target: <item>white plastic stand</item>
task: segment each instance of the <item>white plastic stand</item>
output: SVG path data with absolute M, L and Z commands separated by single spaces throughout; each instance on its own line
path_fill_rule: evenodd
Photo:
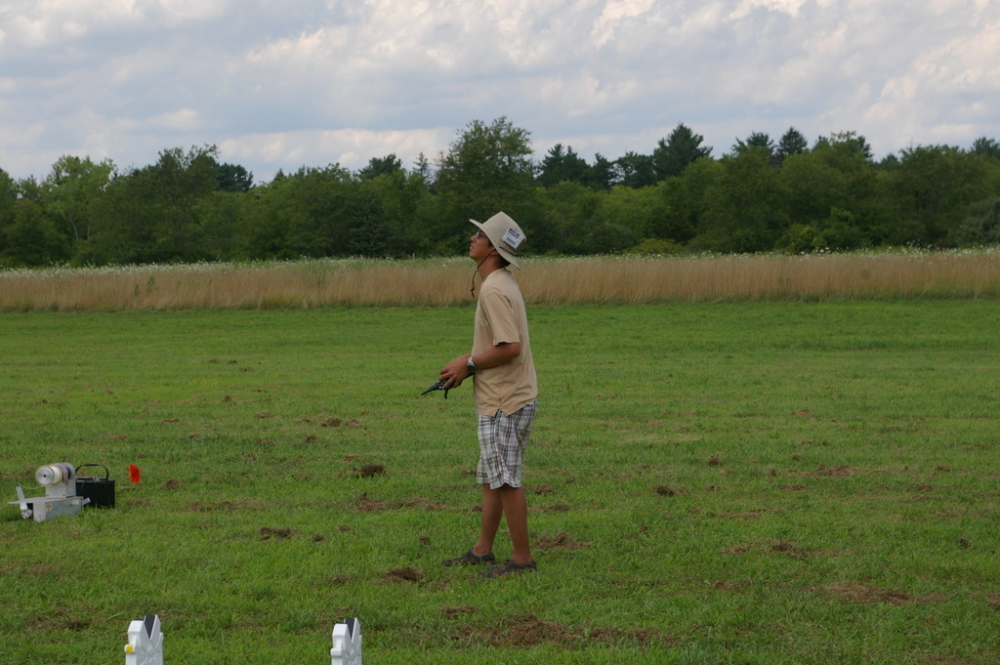
M 360 622 L 355 618 L 346 618 L 345 623 L 337 624 L 334 628 L 332 633 L 333 647 L 331 651 L 331 665 L 362 665 L 361 646 L 361 635 Z
M 76 495 L 76 476 L 74 467 L 67 463 L 57 463 L 41 467 L 36 472 L 36 481 L 46 489 L 46 496 L 26 498 L 20 485 L 17 486 L 18 501 L 8 502 L 12 505 L 18 505 L 23 518 L 41 522 L 59 516 L 73 516 L 78 514 L 85 504 L 90 502 L 89 498 Z
M 146 615 L 143 620 L 135 620 L 130 623 L 128 630 L 128 643 L 125 647 L 125 665 L 163 665 L 163 635 L 158 615 Z

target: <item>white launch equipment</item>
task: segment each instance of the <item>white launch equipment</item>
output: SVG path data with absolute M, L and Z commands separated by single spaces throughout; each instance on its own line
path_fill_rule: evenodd
M 143 620 L 135 620 L 130 623 L 128 630 L 128 643 L 125 647 L 125 665 L 163 665 L 163 635 L 159 617 L 155 615 L 146 615 Z
M 35 476 L 36 482 L 45 488 L 46 493 L 44 497 L 25 497 L 21 485 L 16 488 L 18 500 L 9 502 L 12 505 L 18 505 L 23 518 L 41 522 L 59 516 L 75 516 L 91 499 L 77 495 L 76 475 L 75 466 L 67 463 L 55 463 L 37 468 Z
M 331 650 L 331 665 L 362 665 L 361 648 L 361 636 L 360 623 L 357 618 L 346 618 L 345 623 L 337 624 L 332 631 L 333 646 Z

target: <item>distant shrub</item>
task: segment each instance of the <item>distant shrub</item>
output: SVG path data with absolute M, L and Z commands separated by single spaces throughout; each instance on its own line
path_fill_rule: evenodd
M 994 244 L 1000 243 L 1000 198 L 992 198 L 970 204 L 966 218 L 952 233 L 952 238 L 958 246 L 974 246 Z
M 648 238 L 627 250 L 625 254 L 636 255 L 670 255 L 679 254 L 685 251 L 683 246 L 672 240 L 668 240 L 656 238 Z

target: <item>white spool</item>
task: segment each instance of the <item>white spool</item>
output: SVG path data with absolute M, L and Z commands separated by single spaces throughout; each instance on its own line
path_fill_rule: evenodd
M 38 468 L 35 475 L 37 483 L 42 486 L 46 486 L 62 483 L 67 483 L 75 478 L 75 471 L 73 465 L 66 463 L 56 463 Z

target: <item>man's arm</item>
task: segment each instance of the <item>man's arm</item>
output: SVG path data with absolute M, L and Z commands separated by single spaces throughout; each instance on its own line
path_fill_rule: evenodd
M 487 369 L 501 365 L 519 356 L 521 352 L 521 346 L 519 342 L 501 342 L 482 353 L 475 355 L 474 362 L 480 370 Z M 444 381 L 443 388 L 451 389 L 459 386 L 470 375 L 467 364 L 471 354 L 465 354 L 454 359 L 440 370 L 439 380 Z

